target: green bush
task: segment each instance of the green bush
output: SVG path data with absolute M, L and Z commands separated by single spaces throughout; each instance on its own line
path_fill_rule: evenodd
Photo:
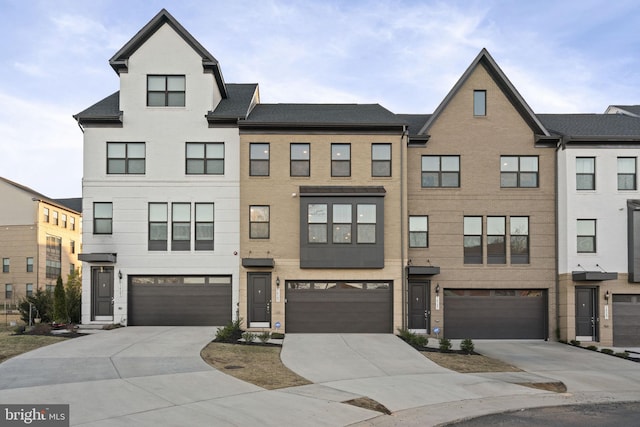
M 571 340 L 570 343 L 571 345 L 576 346 L 580 346 L 580 341 L 576 340 Z
M 237 343 L 240 338 L 242 338 L 243 330 L 241 329 L 241 325 L 242 319 L 238 318 L 236 321 L 230 322 L 225 326 L 217 330 L 216 335 L 215 341 L 219 342 L 232 343 Z
M 404 328 L 399 328 L 398 331 L 399 332 L 398 336 L 410 345 L 417 349 L 421 349 L 427 346 L 428 342 L 428 338 L 422 335 L 418 335 Z
M 460 344 L 460 349 L 467 354 L 472 354 L 474 351 L 474 345 L 471 339 L 469 338 L 463 340 Z
M 56 283 L 54 290 L 53 307 L 54 307 L 53 316 L 53 320 L 57 323 L 62 324 L 68 322 L 68 316 L 67 311 L 65 291 L 61 275 L 59 276 Z
M 442 337 L 439 341 L 439 348 L 441 352 L 445 352 L 450 350 L 451 348 L 451 343 L 449 339 Z
M 598 347 L 594 345 L 590 345 L 587 347 L 585 347 L 589 350 L 593 351 L 597 351 L 598 349 Z
M 246 344 L 251 344 L 256 338 L 257 337 L 255 333 L 249 332 L 248 331 L 243 333 L 242 332 L 242 337 Z
M 80 270 L 76 269 L 74 272 L 68 275 L 65 291 L 68 317 L 70 323 L 77 324 L 81 322 L 81 284 L 82 280 Z
M 617 352 L 619 353 L 615 353 L 615 356 L 627 359 L 629 358 L 629 353 L 627 352 Z
M 607 354 L 610 355 L 611 355 L 615 352 L 612 349 L 604 348 L 602 350 L 601 348 L 601 353 Z
M 258 335 L 259 340 L 264 344 L 268 342 L 271 337 L 271 333 L 269 331 L 265 331 Z
M 31 311 L 32 319 L 39 317 L 43 323 L 48 323 L 52 321 L 53 307 L 53 299 L 51 294 L 40 289 L 37 289 L 32 295 L 27 297 L 21 301 L 18 307 L 22 321 L 29 325 L 29 320 L 30 304 L 34 305 L 33 306 Z
M 274 339 L 284 339 L 286 334 L 282 333 L 275 332 L 271 334 L 271 338 Z

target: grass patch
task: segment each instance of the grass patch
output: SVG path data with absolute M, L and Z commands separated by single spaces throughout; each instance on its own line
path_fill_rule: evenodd
M 383 413 L 387 415 L 391 415 L 391 411 L 384 406 L 380 403 L 374 400 L 367 397 L 358 398 L 342 402 L 343 403 L 362 408 Z
M 567 389 L 565 384 L 561 382 L 547 382 L 545 383 L 516 383 L 519 385 L 537 389 L 559 393 L 566 393 Z
M 4 328 L 0 332 L 0 363 L 10 358 L 44 346 L 65 340 L 68 338 L 37 335 L 13 335 L 13 332 Z
M 283 365 L 280 358 L 281 346 L 245 345 L 211 342 L 200 352 L 203 360 L 222 372 L 244 381 L 269 390 L 312 384 L 311 382 L 291 371 Z
M 462 373 L 502 372 L 522 372 L 522 370 L 516 367 L 495 359 L 485 356 L 477 354 L 466 355 L 466 354 L 447 353 L 431 352 L 421 352 L 424 356 L 442 367 Z

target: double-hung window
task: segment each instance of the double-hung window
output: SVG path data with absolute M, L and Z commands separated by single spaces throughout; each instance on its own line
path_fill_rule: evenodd
M 505 217 L 487 217 L 487 264 L 506 264 L 506 224 Z
M 331 145 L 331 177 L 347 177 L 351 176 L 351 145 L 343 143 L 335 143 Z
M 310 144 L 306 143 L 290 143 L 290 176 L 306 177 L 310 176 Z
M 538 156 L 501 156 L 500 160 L 501 164 L 501 188 L 533 188 L 538 187 Z
M 31 297 L 33 294 L 33 284 L 31 283 L 27 283 L 26 286 L 26 295 L 27 297 Z
M 26 272 L 33 272 L 34 260 L 34 258 L 32 257 L 27 257 L 26 260 Z
M 464 264 L 483 264 L 483 244 L 482 239 L 483 233 L 482 216 L 464 216 L 464 238 L 463 236 L 464 243 Z
M 70 226 L 70 230 L 75 231 L 75 217 L 71 216 L 70 216 L 69 220 Z
M 10 300 L 13 298 L 13 285 L 11 284 L 5 284 L 5 299 Z
M 52 224 L 54 225 L 58 225 L 59 223 L 59 213 L 57 211 L 53 211 L 53 217 Z
M 190 203 L 172 203 L 172 250 L 180 251 L 183 250 L 187 251 L 190 250 L 191 230 L 191 207 Z
M 371 147 L 371 157 L 372 161 L 371 168 L 371 173 L 373 177 L 389 177 L 392 175 L 391 170 L 391 144 L 385 143 L 374 143 Z
M 67 228 L 67 216 L 66 214 L 62 214 L 61 217 L 61 225 L 63 228 Z
M 308 204 L 308 242 L 311 244 L 327 243 L 327 204 L 314 204 Z
M 510 240 L 511 264 L 529 264 L 529 217 L 518 217 L 512 216 L 510 219 Z
M 255 206 L 250 206 L 249 231 L 251 239 L 269 239 L 270 235 L 270 206 L 263 206 L 253 205 Z
M 224 143 L 194 143 L 186 142 L 186 174 L 220 175 L 224 175 L 224 155 L 225 157 Z
M 130 143 L 118 142 L 107 142 L 107 174 L 145 174 L 145 160 L 146 156 L 145 149 L 145 143 L 141 142 Z
M 43 220 L 45 223 L 49 223 L 50 219 L 50 212 L 48 208 L 43 208 Z
M 168 231 L 168 208 L 167 203 L 149 203 L 148 208 L 149 212 L 148 213 L 149 228 L 148 233 L 149 237 L 148 246 L 148 250 L 153 251 L 167 251 Z
M 93 223 L 93 234 L 112 234 L 113 214 L 113 208 L 111 202 L 94 202 Z
M 195 203 L 195 250 L 214 250 L 214 203 Z
M 595 157 L 576 157 L 576 190 L 595 190 Z
M 269 176 L 270 172 L 270 143 L 250 143 L 250 176 Z
M 577 219 L 577 253 L 596 253 L 596 219 Z
M 617 161 L 618 165 L 618 173 L 617 177 L 618 185 L 618 190 L 637 190 L 636 171 L 636 157 L 618 157 Z
M 357 204 L 357 243 L 362 244 L 371 244 L 376 243 L 376 204 Z
M 185 75 L 147 75 L 147 106 L 154 107 L 185 107 Z
M 70 240 L 70 250 L 71 254 L 75 254 L 76 252 L 76 247 L 75 242 L 74 240 Z
M 333 216 L 332 220 L 333 226 L 333 243 L 340 244 L 351 243 L 352 229 L 352 204 L 333 204 Z
M 460 156 L 422 156 L 422 167 L 421 184 L 423 188 L 438 187 L 460 187 Z
M 427 248 L 429 243 L 428 238 L 428 216 L 409 216 L 409 246 L 413 248 Z
M 3 273 L 9 273 L 10 271 L 10 258 L 3 258 L 2 261 L 3 261 L 2 270 Z

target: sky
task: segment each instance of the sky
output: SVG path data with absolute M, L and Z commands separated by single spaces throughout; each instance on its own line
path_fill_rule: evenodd
M 0 167 L 0 175 L 54 198 L 82 197 L 82 132 L 72 116 L 119 89 L 119 79 L 107 61 L 164 7 L 219 61 L 226 83 L 259 83 L 262 103 L 378 103 L 396 113 L 432 113 L 483 47 L 487 49 L 535 113 L 603 113 L 608 105 L 640 105 L 640 3 L 636 0 L 601 1 L 591 0 L 481 0 L 477 1 L 387 0 L 309 0 L 303 1 L 251 0 L 0 0 Z

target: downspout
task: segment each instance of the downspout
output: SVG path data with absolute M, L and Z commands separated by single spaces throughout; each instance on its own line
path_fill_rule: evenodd
M 408 145 L 408 130 L 405 124 L 402 131 L 400 144 L 401 154 L 400 160 L 401 164 L 400 171 L 400 194 L 401 198 L 400 203 L 400 217 L 401 231 L 400 235 L 401 239 L 401 266 L 400 264 L 402 283 L 401 287 L 402 295 L 402 311 L 401 309 L 402 317 L 401 325 L 404 330 L 407 326 L 406 306 L 407 304 L 407 281 L 405 263 L 406 256 L 405 239 L 405 188 L 405 179 L 406 175 L 404 162 L 405 152 L 405 140 Z
M 554 337 L 557 341 L 559 338 L 560 324 L 560 314 L 559 301 L 560 297 L 559 270 L 559 182 L 558 163 L 559 165 L 558 157 L 560 148 L 564 149 L 564 142 L 562 136 L 559 140 L 555 150 L 554 156 L 555 168 L 554 172 L 555 186 L 554 208 L 555 212 L 555 271 L 555 310 L 556 330 L 554 331 Z

